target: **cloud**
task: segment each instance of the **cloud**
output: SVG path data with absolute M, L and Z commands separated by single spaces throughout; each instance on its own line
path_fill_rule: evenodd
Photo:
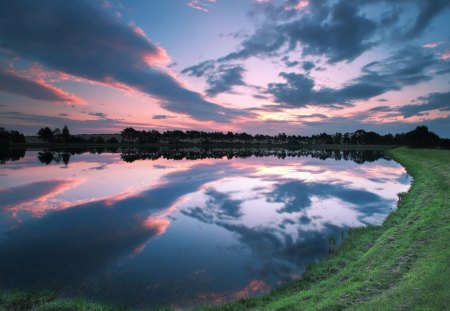
M 215 0 L 191 0 L 186 4 L 190 7 L 194 9 L 202 11 L 208 13 L 209 11 L 209 6 L 217 1 Z
M 283 61 L 286 66 L 287 67 L 289 68 L 294 67 L 300 64 L 300 62 L 298 61 L 290 61 L 288 56 L 285 56 L 280 60 Z
M 107 114 L 99 112 L 89 112 L 88 115 L 94 116 L 99 118 L 100 119 L 107 119 Z
M 354 205 L 357 210 L 364 212 L 364 216 L 384 212 L 392 205 L 392 201 L 384 199 L 374 193 L 359 189 L 348 188 L 344 185 L 338 184 L 308 183 L 296 180 L 278 184 L 272 192 L 268 194 L 268 201 L 273 202 L 284 203 L 284 207 L 277 212 L 282 213 L 291 213 L 300 211 L 311 206 L 312 202 L 311 198 L 315 196 L 322 198 L 336 198 Z
M 369 17 L 364 13 L 371 9 L 365 6 L 376 3 L 372 0 L 352 1 L 341 0 L 334 2 L 325 0 L 309 2 L 306 9 L 307 13 L 295 8 L 299 1 L 288 0 L 281 4 L 273 1 L 265 1 L 258 3 L 252 15 L 262 14 L 262 20 L 258 24 L 253 34 L 245 36 L 235 51 L 214 60 L 208 60 L 187 68 L 182 71 L 196 77 L 208 77 L 208 73 L 220 64 L 256 57 L 262 58 L 269 57 L 280 57 L 287 67 L 291 67 L 301 64 L 295 61 L 291 63 L 285 53 L 300 50 L 303 56 L 324 57 L 328 63 L 351 62 L 365 52 L 375 46 L 384 43 L 381 39 L 386 37 L 385 31 L 391 33 L 395 27 L 401 27 L 395 31 L 404 35 L 406 25 L 398 26 L 400 15 L 403 11 L 389 2 L 378 15 Z M 344 105 L 345 98 L 366 99 L 375 96 L 370 94 L 384 93 L 384 86 L 377 86 L 373 83 L 368 84 L 362 81 L 358 85 L 355 83 L 341 90 L 341 95 L 344 100 L 338 99 L 339 104 Z M 423 6 L 434 13 L 423 19 L 431 22 L 438 13 L 435 9 L 441 5 L 430 5 Z M 301 65 L 307 73 L 314 68 L 314 63 L 310 61 L 303 61 Z M 319 102 L 329 105 L 330 99 L 323 98 L 330 96 L 325 92 L 321 92 Z M 418 18 L 414 32 L 420 31 L 424 27 Z M 414 2 L 413 7 L 417 9 L 419 4 Z M 405 5 L 406 1 L 402 1 L 401 5 Z M 399 88 L 397 82 L 395 90 Z M 361 95 L 356 94 L 361 91 Z
M 32 99 L 57 103 L 64 103 L 81 105 L 85 104 L 84 100 L 66 92 L 58 88 L 48 84 L 42 80 L 33 80 L 19 75 L 14 72 L 5 70 L 0 70 L 0 91 L 2 91 L 27 97 Z
M 302 119 L 319 118 L 324 119 L 328 119 L 328 116 L 327 116 L 323 114 L 322 114 L 314 113 L 316 114 L 304 115 L 296 115 L 297 118 Z
M 294 48 L 299 42 L 302 46 L 303 54 L 310 55 L 323 55 L 327 57 L 329 62 L 333 63 L 345 60 L 351 61 L 374 45 L 370 40 L 375 32 L 377 24 L 360 13 L 359 9 L 349 1 L 340 1 L 329 8 L 323 7 L 309 16 L 305 17 L 281 27 L 288 35 L 290 42 L 290 47 Z M 324 14 L 322 10 L 327 10 L 327 16 L 322 20 L 318 14 Z
M 410 117 L 421 113 L 426 112 L 433 110 L 445 111 L 450 112 L 450 91 L 445 93 L 432 93 L 427 96 L 423 97 L 419 97 L 419 101 L 423 102 L 420 104 L 415 104 L 405 105 L 398 108 L 398 111 L 402 113 L 404 117 Z
M 241 86 L 246 84 L 243 80 L 243 74 L 245 70 L 242 66 L 238 65 L 220 65 L 217 69 L 208 76 L 207 81 L 209 86 L 206 90 L 206 93 L 210 96 L 215 96 L 219 94 L 219 93 L 230 92 L 234 86 Z
M 36 201 L 42 201 L 46 200 L 50 197 L 62 192 L 68 189 L 74 182 L 71 180 L 47 180 L 5 189 L 0 190 L 0 195 L 2 196 L 2 200 L 0 203 L 0 210 L 15 209 L 24 204 L 34 202 L 36 206 Z
M 341 61 L 351 61 L 373 46 L 375 42 L 370 40 L 376 34 L 377 23 L 363 15 L 358 7 L 349 1 L 342 0 L 330 6 L 326 1 L 318 1 L 310 2 L 308 6 L 308 14 L 301 13 L 296 7 L 297 1 L 289 1 L 292 5 L 277 5 L 270 2 L 262 3 L 265 19 L 252 35 L 248 36 L 240 43 L 240 47 L 235 51 L 215 60 L 219 62 L 226 62 L 246 59 L 252 57 L 265 57 L 278 56 L 278 52 L 284 47 L 291 51 L 300 45 L 304 55 L 326 56 L 330 63 L 335 63 Z
M 328 63 L 350 62 L 375 46 L 385 43 L 387 34 L 396 40 L 419 36 L 430 24 L 448 5 L 448 1 L 444 0 L 428 1 L 398 1 L 400 5 L 394 5 L 392 1 L 385 1 L 382 11 L 377 15 L 370 14 L 370 19 L 365 12 L 371 12 L 372 8 L 367 6 L 379 3 L 373 0 L 348 1 L 344 0 L 334 1 L 323 0 L 306 2 L 302 1 L 302 10 L 298 10 L 299 1 L 288 0 L 283 2 L 269 1 L 259 1 L 250 15 L 254 17 L 262 15 L 253 34 L 245 36 L 236 50 L 222 57 L 204 62 L 186 69 L 197 77 L 204 76 L 205 70 L 210 69 L 215 64 L 247 59 L 251 57 L 279 57 L 286 52 L 295 51 L 299 48 L 303 56 L 324 57 Z M 399 25 L 407 11 L 404 6 L 409 6 L 412 12 L 419 12 L 412 26 L 405 24 Z M 358 86 L 352 85 L 355 89 L 341 90 L 353 93 L 360 91 L 376 93 L 382 89 L 362 84 Z M 281 58 L 287 67 L 295 66 L 298 62 L 290 62 L 286 55 Z M 311 62 L 303 62 L 304 71 L 310 71 L 313 67 Z
M 313 69 L 315 66 L 315 64 L 313 62 L 309 61 L 306 61 L 302 62 L 302 67 L 305 71 L 309 71 Z
M 337 108 L 351 105 L 354 101 L 365 100 L 381 95 L 389 91 L 397 90 L 401 90 L 404 86 L 415 85 L 422 82 L 429 81 L 433 78 L 432 71 L 441 70 L 433 74 L 437 75 L 445 73 L 449 70 L 450 65 L 438 58 L 433 54 L 421 48 L 413 47 L 408 47 L 400 50 L 395 54 L 381 61 L 372 62 L 364 66 L 361 75 L 340 88 L 334 89 L 325 87 L 318 90 L 315 89 L 315 82 L 310 76 L 302 74 L 281 72 L 279 75 L 287 81 L 284 83 L 273 83 L 269 84 L 266 92 L 273 95 L 276 101 L 291 107 L 320 106 Z
M 207 78 L 206 83 L 209 85 L 205 92 L 210 96 L 215 96 L 219 94 L 232 91 L 233 87 L 246 85 L 243 79 L 243 74 L 245 70 L 243 66 L 234 64 L 219 64 L 212 61 L 207 61 L 191 67 L 186 68 L 181 72 L 184 74 L 195 77 L 201 77 L 203 76 Z
M 185 88 L 169 73 L 160 66 L 170 61 L 165 51 L 122 20 L 111 15 L 92 1 L 58 1 L 44 0 L 40 1 L 24 0 L 25 1 L 0 2 L 0 35 L 3 47 L 33 61 L 39 62 L 52 69 L 74 76 L 117 87 L 123 87 L 135 89 L 158 99 L 161 103 L 162 107 L 173 112 L 190 115 L 193 119 L 226 122 L 242 114 L 237 110 L 226 108 L 206 100 L 199 94 Z
M 441 13 L 446 9 L 450 7 L 450 3 L 446 0 L 431 0 L 429 1 L 420 1 L 420 5 L 419 13 L 417 17 L 413 27 L 408 31 L 407 36 L 408 38 L 412 38 L 417 37 L 423 33 L 428 27 L 433 19 Z
M 163 115 L 154 115 L 152 118 L 152 119 L 157 120 L 163 120 L 167 119 L 174 118 L 173 116 Z
M 229 194 L 219 192 L 215 189 L 209 188 L 204 193 L 211 198 L 206 202 L 206 206 L 209 210 L 217 208 L 217 214 L 220 219 L 229 218 L 240 218 L 242 215 L 241 209 L 241 205 L 242 201 L 238 200 L 231 199 Z

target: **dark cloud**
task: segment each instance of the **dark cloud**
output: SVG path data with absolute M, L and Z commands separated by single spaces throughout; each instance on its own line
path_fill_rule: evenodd
M 419 83 L 431 80 L 433 77 L 430 71 L 440 68 L 448 68 L 449 64 L 422 48 L 407 47 L 399 51 L 395 54 L 379 62 L 372 62 L 364 66 L 362 70 L 362 74 L 339 89 L 325 88 L 314 90 L 315 82 L 310 76 L 302 74 L 281 72 L 280 76 L 286 80 L 286 83 L 273 83 L 268 85 L 267 93 L 272 94 L 277 102 L 293 107 L 315 106 L 334 107 L 339 107 L 351 105 L 353 101 L 362 100 L 367 100 L 393 90 L 401 90 L 404 86 L 415 85 Z
M 354 59 L 375 44 L 370 40 L 375 32 L 377 24 L 360 13 L 359 8 L 354 5 L 349 1 L 340 1 L 331 6 L 325 19 L 318 18 L 317 14 L 323 14 L 321 10 L 317 13 L 313 11 L 313 15 L 305 17 L 281 27 L 288 35 L 292 49 L 299 43 L 303 46 L 303 54 L 314 55 L 323 55 L 327 57 L 329 62 L 333 63 L 345 60 L 350 61 Z
M 241 86 L 246 84 L 243 80 L 243 74 L 245 70 L 242 66 L 238 65 L 220 65 L 215 71 L 208 76 L 207 81 L 209 86 L 206 90 L 206 93 L 210 96 L 215 96 L 219 94 L 219 93 L 230 92 L 234 86 Z
M 286 83 L 273 83 L 269 84 L 267 92 L 274 95 L 276 102 L 285 104 L 291 106 L 306 106 L 312 103 L 314 99 L 312 98 L 316 92 L 313 89 L 315 84 L 313 79 L 303 74 L 289 73 L 282 72 L 280 75 L 282 77 L 286 80 Z
M 107 114 L 99 112 L 89 112 L 88 114 L 92 116 L 99 117 L 97 118 L 103 119 L 107 119 Z
M 398 108 L 398 111 L 401 112 L 404 117 L 410 117 L 416 115 L 420 113 L 427 112 L 433 110 L 437 110 L 450 112 L 450 92 L 444 93 L 432 93 L 425 97 L 419 97 L 420 104 L 415 104 L 405 105 Z
M 0 5 L 0 35 L 3 47 L 33 61 L 39 62 L 53 69 L 86 79 L 114 85 L 119 83 L 141 91 L 160 100 L 164 108 L 173 112 L 186 114 L 196 119 L 226 122 L 244 113 L 237 110 L 229 109 L 205 100 L 201 95 L 185 88 L 169 74 L 153 65 L 162 61 L 167 61 L 164 50 L 151 42 L 144 36 L 120 19 L 113 16 L 103 9 L 94 1 L 57 1 L 45 0 L 39 1 L 26 0 L 22 1 L 3 1 Z
M 253 34 L 242 41 L 240 49 L 216 60 L 219 62 L 226 62 L 236 60 L 241 60 L 256 56 L 262 57 L 267 56 L 272 56 L 288 42 L 288 38 L 282 30 L 270 24 L 266 24 L 266 25 L 256 30 Z
M 305 71 L 309 71 L 313 69 L 315 66 L 315 64 L 313 62 L 309 61 L 306 61 L 302 62 L 302 67 Z
M 327 116 L 323 114 L 310 114 L 308 115 L 297 115 L 296 117 L 300 119 L 319 118 L 324 119 L 328 119 L 328 116 Z
M 281 213 L 292 213 L 300 211 L 311 206 L 312 202 L 311 198 L 315 196 L 322 198 L 336 198 L 354 205 L 356 209 L 364 213 L 364 217 L 377 213 L 385 212 L 392 204 L 392 200 L 386 200 L 376 194 L 365 190 L 349 188 L 344 185 L 338 184 L 306 183 L 302 181 L 296 180 L 277 184 L 274 189 L 267 197 L 269 202 L 276 202 L 285 204 L 279 211 Z
M 419 1 L 419 13 L 415 22 L 414 26 L 408 31 L 407 36 L 409 38 L 413 38 L 418 36 L 422 34 L 429 26 L 433 19 L 446 9 L 450 7 L 450 2 L 447 0 L 430 0 L 426 1 Z
M 286 66 L 286 67 L 291 68 L 289 67 L 294 67 L 300 64 L 300 62 L 298 61 L 290 61 L 288 56 L 284 56 L 281 60 L 283 61 Z
M 181 72 L 190 76 L 197 77 L 197 78 L 208 75 L 211 71 L 215 69 L 215 62 L 211 60 L 209 60 L 200 63 L 194 66 L 189 67 L 182 70 Z
M 154 115 L 152 118 L 152 119 L 157 120 L 162 120 L 167 119 L 174 118 L 173 116 L 163 115 Z
M 181 72 L 184 74 L 195 77 L 207 77 L 206 81 L 208 85 L 206 92 L 209 96 L 215 96 L 219 94 L 232 91 L 234 86 L 239 86 L 246 85 L 243 79 L 243 74 L 245 71 L 244 67 L 240 65 L 230 64 L 219 64 L 212 61 L 206 61 L 200 64 L 186 68 Z
M 2 91 L 27 97 L 32 99 L 53 102 L 59 102 L 75 104 L 82 104 L 82 100 L 61 90 L 42 81 L 37 81 L 24 77 L 18 75 L 10 71 L 0 70 L 0 91 Z
M 378 106 L 376 107 L 375 107 L 369 110 L 369 111 L 376 112 L 388 112 L 393 111 L 393 108 L 388 106 Z
M 213 189 L 206 189 L 205 194 L 211 198 L 206 202 L 206 208 L 211 209 L 218 209 L 217 215 L 220 219 L 229 218 L 238 218 L 242 216 L 241 210 L 241 206 L 242 200 L 237 200 L 231 199 L 230 195 L 225 193 L 219 192 Z

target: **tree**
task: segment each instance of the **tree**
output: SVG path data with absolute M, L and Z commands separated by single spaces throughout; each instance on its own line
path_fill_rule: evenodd
M 435 147 L 440 144 L 440 140 L 439 136 L 432 132 L 430 132 L 426 126 L 418 126 L 416 129 L 405 134 L 404 135 L 402 143 L 415 147 Z
M 67 125 L 65 125 L 62 130 L 62 132 L 61 136 L 65 139 L 69 138 L 71 136 L 70 133 L 69 129 L 68 129 Z
M 48 127 L 45 127 L 40 129 L 37 134 L 39 139 L 44 140 L 48 142 L 50 142 L 52 139 L 54 134 L 52 130 Z
M 138 133 L 134 128 L 130 127 L 128 127 L 121 131 L 122 139 L 123 140 L 130 142 L 128 141 L 133 141 L 136 137 Z

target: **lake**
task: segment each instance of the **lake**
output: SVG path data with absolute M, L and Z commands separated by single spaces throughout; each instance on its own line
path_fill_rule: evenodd
M 287 282 L 300 278 L 306 267 L 324 258 L 341 242 L 349 228 L 381 224 L 388 214 L 395 209 L 399 193 L 409 190 L 411 179 L 402 166 L 386 157 L 381 151 L 295 150 L 193 150 L 131 150 L 113 153 L 101 149 L 96 152 L 36 151 L 19 152 L 4 158 L 0 168 L 0 288 L 55 289 L 65 297 L 83 297 L 93 301 L 121 304 L 142 308 L 157 305 L 184 307 L 201 304 L 216 304 L 240 298 L 259 295 Z

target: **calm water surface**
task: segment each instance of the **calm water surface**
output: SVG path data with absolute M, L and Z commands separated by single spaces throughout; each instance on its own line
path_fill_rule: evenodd
M 161 303 L 184 307 L 196 304 L 217 303 L 263 293 L 278 285 L 300 277 L 306 265 L 320 260 L 328 254 L 331 240 L 339 243 L 347 228 L 381 223 L 396 206 L 397 194 L 409 189 L 410 179 L 403 168 L 396 162 L 371 156 L 369 162 L 364 162 L 364 156 L 359 155 L 356 161 L 342 159 L 344 154 L 329 153 L 322 155 L 294 157 L 274 156 L 186 160 L 174 160 L 150 155 L 140 156 L 114 153 L 67 155 L 28 151 L 22 160 L 0 164 L 0 286 L 4 288 L 56 288 L 65 296 L 81 296 L 95 301 L 125 304 L 139 308 Z

